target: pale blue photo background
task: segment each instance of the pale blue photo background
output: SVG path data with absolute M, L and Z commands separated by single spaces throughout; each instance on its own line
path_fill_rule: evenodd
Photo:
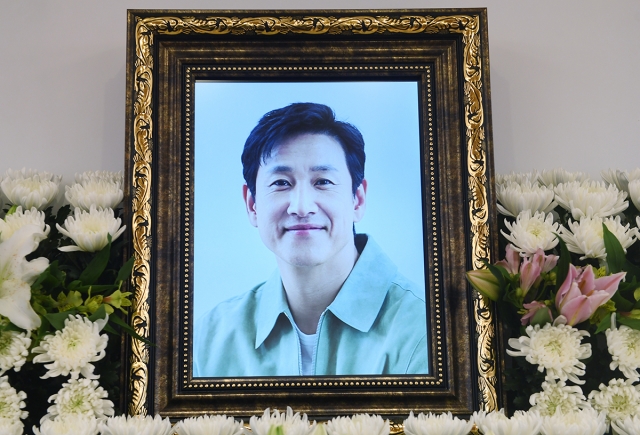
M 424 272 L 419 127 L 417 82 L 323 82 L 301 83 L 211 82 L 197 81 L 195 88 L 195 169 L 194 264 L 194 319 L 199 318 L 221 301 L 245 292 L 266 280 L 276 267 L 274 256 L 263 244 L 256 229 L 248 221 L 242 195 L 243 176 L 240 158 L 246 138 L 262 116 L 269 111 L 296 102 L 310 102 L 326 104 L 333 109 L 338 120 L 348 122 L 357 127 L 364 137 L 366 154 L 365 177 L 368 182 L 366 213 L 361 222 L 356 224 L 356 232 L 370 234 L 397 265 L 401 273 L 418 284 L 424 298 Z

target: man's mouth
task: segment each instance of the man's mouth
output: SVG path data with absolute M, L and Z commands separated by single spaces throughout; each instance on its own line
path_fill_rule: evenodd
M 292 232 L 300 232 L 318 230 L 323 230 L 325 226 L 310 224 L 297 224 L 291 226 L 285 227 L 285 231 Z

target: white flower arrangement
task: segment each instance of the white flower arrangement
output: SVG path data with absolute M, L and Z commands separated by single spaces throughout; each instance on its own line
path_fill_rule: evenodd
M 614 431 L 617 435 L 640 435 L 640 415 L 636 415 L 632 416 L 628 416 L 623 419 L 617 420 L 611 422 L 611 426 Z
M 390 424 L 389 420 L 384 420 L 380 415 L 357 414 L 350 417 L 336 417 L 326 423 L 326 430 L 328 435 L 389 435 L 390 431 Z
M 28 416 L 28 412 L 22 409 L 26 406 L 24 400 L 27 395 L 23 392 L 18 392 L 9 384 L 7 375 L 0 378 L 0 419 L 16 422 L 20 422 L 21 419 L 24 419 Z
M 228 417 L 225 415 L 212 415 L 214 416 L 205 415 L 205 416 L 183 419 L 176 424 L 173 429 L 177 435 L 244 435 L 244 431 L 243 420 L 237 421 L 232 417 Z M 114 433 L 113 435 L 119 435 Z
M 41 423 L 48 419 L 53 420 L 59 416 L 74 415 L 84 415 L 88 417 L 92 417 L 98 420 L 104 420 L 114 414 L 113 403 L 107 399 L 107 393 L 99 384 L 97 380 L 85 379 L 81 378 L 79 379 L 70 379 L 64 384 L 57 394 L 52 395 L 48 400 L 54 404 L 48 408 L 48 414 L 42 417 Z
M 23 435 L 24 424 L 20 420 L 16 421 L 11 419 L 0 418 L 0 434 L 7 435 Z
M 406 435 L 467 435 L 472 429 L 474 425 L 473 421 L 466 421 L 452 416 L 451 412 L 443 413 L 438 415 L 430 413 L 425 414 L 421 413 L 415 417 L 412 411 L 408 417 L 404 422 L 404 431 Z
M 607 185 L 613 185 L 619 190 L 629 193 L 629 189 L 628 187 L 629 183 L 635 180 L 640 180 L 640 168 L 630 172 L 617 170 L 613 169 L 609 169 L 601 171 L 601 176 Z
M 33 430 L 35 435 L 66 435 L 70 434 L 77 435 L 98 435 L 98 421 L 94 418 L 80 414 L 70 414 L 51 420 L 46 420 L 41 423 L 40 428 L 34 427 Z
M 65 186 L 65 197 L 72 206 L 88 212 L 92 206 L 99 208 L 109 208 L 113 209 L 121 203 L 123 198 L 123 188 L 122 190 L 123 178 L 121 172 L 116 173 L 104 171 L 93 172 L 89 171 L 81 174 L 76 174 L 76 183 L 70 186 Z
M 532 184 L 538 184 L 538 176 L 539 176 L 537 171 L 534 171 L 526 173 L 518 173 L 512 172 L 508 174 L 496 174 L 496 185 L 505 185 L 510 183 L 525 184 L 527 183 Z
M 286 412 L 281 413 L 277 410 L 272 411 L 267 407 L 261 417 L 252 416 L 250 420 L 251 431 L 257 435 L 270 435 L 271 429 L 281 427 L 283 435 L 310 435 L 314 433 L 317 425 L 315 421 L 310 425 L 306 414 L 301 414 L 297 412 L 294 414 L 291 408 L 288 406 Z
M 125 230 L 127 226 L 121 226 L 121 219 L 115 218 L 113 210 L 109 208 L 99 209 L 92 205 L 89 211 L 83 211 L 79 208 L 76 208 L 73 216 L 68 216 L 64 223 L 64 227 L 57 224 L 57 229 L 63 234 L 74 241 L 76 245 L 63 246 L 59 248 L 61 251 L 68 252 L 76 251 L 95 252 L 100 250 L 106 246 L 108 242 L 108 234 L 114 242 Z
M 531 213 L 539 212 L 547 214 L 558 205 L 554 200 L 554 193 L 553 189 L 528 182 L 521 184 L 513 182 L 497 185 L 496 189 L 497 205 L 498 211 L 504 215 L 515 217 L 527 210 Z
M 34 363 L 51 363 L 44 366 L 49 370 L 41 378 L 71 375 L 71 379 L 78 379 L 79 374 L 88 379 L 96 379 L 100 376 L 93 373 L 95 368 L 91 362 L 98 361 L 104 357 L 108 341 L 108 336 L 100 333 L 108 321 L 108 316 L 103 319 L 99 319 L 94 322 L 83 316 L 77 315 L 68 317 L 65 321 L 65 327 L 52 335 L 48 335 L 41 341 L 40 345 L 32 349 L 33 354 L 39 354 L 33 359 Z
M 612 313 L 611 327 L 605 331 L 607 342 L 608 350 L 612 357 L 612 361 L 610 365 L 611 370 L 618 368 L 626 377 L 634 382 L 640 381 L 640 375 L 637 370 L 640 368 L 640 331 L 628 327 L 624 325 L 616 326 L 616 315 Z
M 171 435 L 174 433 L 170 420 L 167 418 L 163 419 L 158 415 L 154 416 L 123 416 L 111 417 L 98 423 L 98 429 L 102 435 Z
M 471 420 L 480 430 L 484 434 L 507 435 L 513 434 L 524 435 L 538 435 L 542 423 L 542 418 L 534 411 L 527 412 L 521 411 L 516 411 L 513 416 L 509 418 L 504 414 L 504 410 L 486 413 L 485 411 L 477 411 L 472 415 Z
M 7 240 L 20 228 L 26 225 L 35 225 L 42 230 L 42 240 L 48 235 L 50 230 L 49 226 L 45 224 L 45 216 L 44 212 L 39 211 L 35 208 L 31 208 L 30 210 L 23 210 L 22 206 L 17 206 L 14 212 L 7 215 L 4 220 L 0 219 L 0 242 L 3 242 Z
M 640 385 L 634 385 L 632 380 L 613 379 L 609 381 L 608 385 L 600 384 L 599 389 L 590 392 L 588 397 L 591 402 L 593 408 L 606 414 L 607 422 L 624 419 L 629 416 L 640 415 Z
M 509 344 L 514 350 L 507 349 L 507 353 L 512 356 L 524 356 L 529 363 L 537 365 L 540 372 L 546 371 L 546 376 L 552 379 L 569 380 L 577 384 L 585 383 L 577 377 L 584 375 L 585 364 L 580 361 L 591 356 L 591 344 L 582 344 L 582 338 L 590 335 L 587 331 L 575 329 L 571 326 L 560 323 L 553 325 L 547 323 L 542 328 L 538 325 L 526 327 L 526 336 L 522 336 L 517 339 L 509 339 Z
M 501 231 L 502 235 L 516 247 L 522 256 L 532 255 L 540 249 L 547 251 L 554 248 L 558 243 L 556 234 L 559 230 L 559 224 L 553 222 L 554 219 L 551 213 L 546 215 L 542 212 L 537 212 L 532 215 L 528 210 L 520 213 L 513 224 L 505 220 L 505 226 L 509 229 L 510 234 Z
M 530 397 L 531 411 L 537 412 L 540 416 L 544 417 L 560 413 L 567 414 L 591 407 L 579 386 L 569 386 L 563 381 L 558 381 L 551 379 L 547 379 L 542 384 L 542 391 L 535 393 Z
M 0 331 L 0 376 L 3 375 L 7 371 L 12 369 L 17 372 L 21 370 L 19 369 L 24 365 L 29 354 L 29 348 L 31 344 L 30 332 L 7 331 Z
M 600 413 L 591 408 L 586 408 L 582 410 L 570 413 L 557 413 L 551 416 L 544 417 L 540 433 L 543 435 L 603 435 L 608 430 L 604 413 Z
M 39 210 L 43 210 L 53 203 L 57 199 L 59 192 L 59 187 L 62 177 L 46 172 L 40 172 L 31 169 L 27 170 L 24 167 L 21 171 L 7 170 L 0 186 L 5 195 L 11 204 L 22 206 L 25 210 L 29 210 L 33 207 Z
M 31 330 L 40 326 L 41 320 L 30 304 L 31 294 L 31 286 L 39 275 L 49 266 L 49 261 L 42 257 L 29 261 L 24 257 L 36 250 L 39 243 L 44 237 L 41 229 L 36 225 L 25 225 L 19 229 L 7 240 L 0 244 L 0 315 L 7 317 L 13 324 L 25 330 Z
M 555 199 L 558 204 L 570 213 L 576 221 L 583 217 L 600 217 L 602 218 L 615 215 L 622 212 L 628 208 L 627 193 L 619 190 L 613 185 L 605 186 L 604 182 L 592 181 L 585 181 L 581 182 L 573 181 L 575 182 L 562 183 L 555 186 L 554 190 L 556 194 Z
M 583 255 L 579 258 L 582 260 L 589 258 L 604 260 L 606 256 L 605 246 L 603 236 L 603 223 L 606 225 L 607 229 L 615 235 L 625 251 L 634 243 L 637 241 L 637 229 L 630 229 L 630 224 L 624 225 L 621 224 L 620 216 L 606 218 L 594 217 L 584 217 L 577 221 L 568 220 L 569 230 L 565 227 L 560 227 L 560 235 L 566 244 L 569 251 Z
M 589 180 L 590 178 L 588 174 L 583 172 L 571 172 L 567 171 L 562 168 L 556 168 L 549 170 L 542 170 L 538 175 L 537 179 L 542 186 L 553 187 L 563 183 L 574 182 L 583 182 Z

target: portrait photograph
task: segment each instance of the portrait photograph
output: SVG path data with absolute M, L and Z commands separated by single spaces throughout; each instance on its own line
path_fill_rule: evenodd
M 429 341 L 427 324 L 424 233 L 419 97 L 417 81 L 248 82 L 199 80 L 195 83 L 194 114 L 193 319 L 193 377 L 372 375 L 412 375 L 429 373 Z M 314 282 L 320 289 L 294 296 L 291 290 Z M 363 163 L 363 174 L 355 177 L 353 168 Z M 364 146 L 362 156 L 351 149 Z M 282 247 L 294 233 L 296 240 Z M 317 295 L 328 289 L 324 300 Z

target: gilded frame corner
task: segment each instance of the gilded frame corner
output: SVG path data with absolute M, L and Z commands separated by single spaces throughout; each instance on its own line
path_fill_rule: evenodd
M 469 327 L 462 332 L 462 339 L 454 339 L 452 318 L 444 319 L 442 341 L 432 345 L 433 355 L 440 351 L 447 363 L 428 381 L 406 381 L 382 378 L 361 386 L 356 379 L 353 392 L 380 397 L 352 409 L 398 417 L 409 408 L 446 410 L 465 415 L 476 409 L 495 410 L 501 406 L 499 374 L 500 358 L 496 345 L 496 324 L 491 305 L 464 282 L 463 270 L 482 268 L 484 259 L 490 259 L 495 249 L 494 211 L 492 205 L 492 150 L 486 9 L 460 9 L 452 10 L 315 11 L 128 11 L 127 88 L 127 152 L 126 171 L 134 262 L 132 285 L 134 294 L 131 324 L 138 334 L 161 345 L 181 345 L 180 335 L 190 333 L 182 318 L 188 314 L 188 293 L 161 294 L 178 281 L 166 282 L 155 266 L 159 261 L 171 266 L 167 257 L 178 253 L 186 260 L 174 265 L 173 275 L 183 274 L 188 265 L 189 226 L 182 217 L 162 210 L 158 190 L 168 188 L 182 207 L 191 207 L 192 199 L 188 182 L 191 170 L 189 155 L 192 87 L 196 74 L 212 70 L 203 59 L 222 50 L 217 65 L 226 70 L 224 44 L 241 41 L 244 47 L 273 38 L 286 44 L 290 41 L 320 52 L 319 42 L 329 40 L 364 41 L 387 38 L 393 44 L 414 44 L 426 54 L 434 44 L 433 66 L 444 79 L 448 73 L 456 92 L 442 89 L 434 127 L 447 147 L 431 152 L 432 174 L 441 177 L 441 191 L 425 192 L 426 200 L 438 203 L 432 214 L 443 220 L 441 240 L 429 254 L 438 259 L 438 247 L 444 259 L 442 269 L 431 270 L 431 279 L 439 273 L 460 293 L 453 297 L 451 287 L 443 288 L 442 300 L 437 300 L 445 317 L 468 310 Z M 167 355 L 134 339 L 128 346 L 128 414 L 160 413 L 174 417 L 189 416 L 211 411 L 206 394 L 217 395 L 207 384 L 189 384 L 187 367 L 178 358 L 171 363 L 157 363 Z M 220 410 L 253 412 L 267 401 L 258 398 L 271 391 L 267 382 L 262 391 L 248 390 L 231 398 L 235 407 Z M 168 307 L 172 301 L 180 306 L 170 313 L 170 326 L 161 326 L 155 316 L 158 303 Z M 319 397 L 313 406 L 343 394 L 343 390 L 320 394 L 315 382 L 309 383 L 303 391 Z M 471 353 L 471 378 L 464 378 L 456 364 L 466 350 Z M 414 58 L 391 66 L 391 75 L 400 68 L 417 69 L 421 65 L 419 52 Z M 389 393 L 413 398 L 398 407 L 383 397 Z M 159 146 L 180 154 L 159 162 Z M 181 229 L 178 246 L 169 241 L 169 228 Z M 375 46 L 378 65 L 392 53 Z M 327 407 L 318 414 L 321 418 L 341 413 L 339 409 Z M 275 392 L 287 398 L 289 383 L 283 381 Z M 464 220 L 457 221 L 448 214 L 463 212 Z M 160 177 L 172 179 L 160 187 Z M 157 368 L 170 369 L 168 373 L 159 373 Z M 440 195 L 450 199 L 441 205 Z M 458 133 L 449 133 L 447 128 L 459 129 Z M 425 141 L 425 163 L 429 158 Z M 449 252 L 461 250 L 459 257 Z M 447 178 L 458 180 L 448 185 Z

